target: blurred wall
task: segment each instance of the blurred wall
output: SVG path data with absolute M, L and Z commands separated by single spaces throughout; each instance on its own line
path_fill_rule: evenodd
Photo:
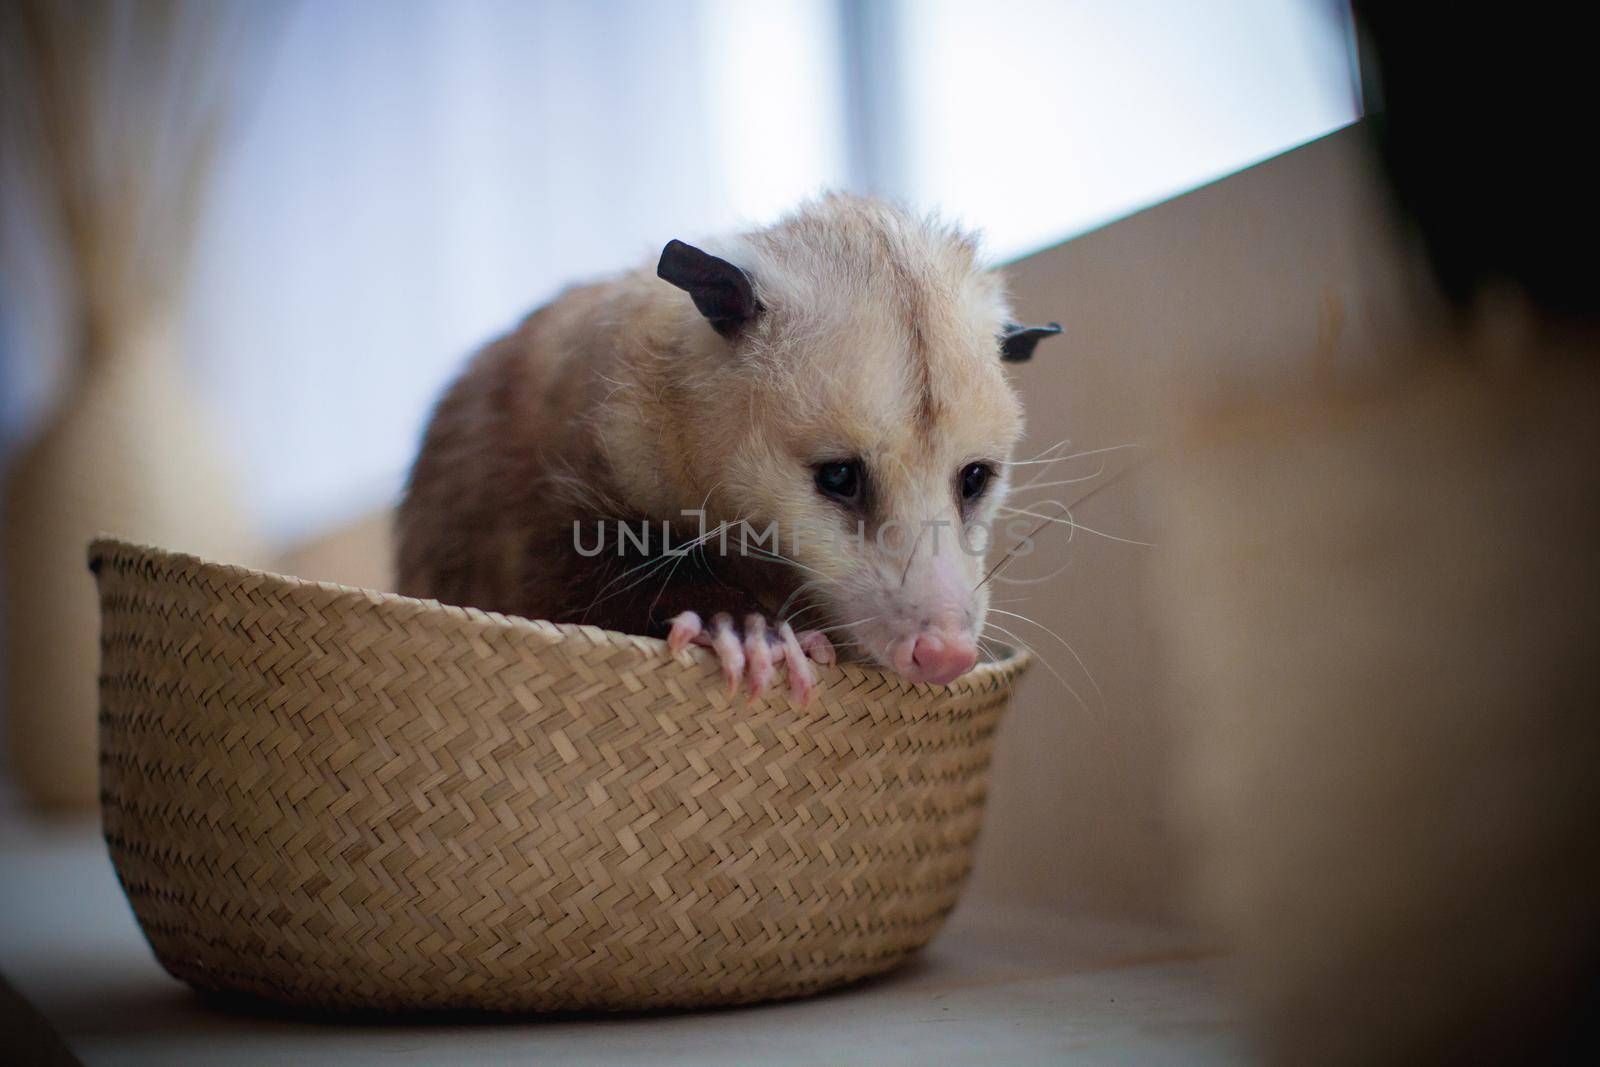
M 1024 456 L 1070 438 L 1068 453 L 1131 444 L 1139 448 L 1050 465 L 1047 482 L 1092 475 L 1103 460 L 1106 472 L 1096 479 L 1023 496 L 1069 502 L 1124 470 L 1130 472 L 1072 512 L 1081 529 L 1054 527 L 1039 536 L 1039 552 L 1006 572 L 1021 577 L 1061 573 L 1045 585 L 998 588 L 1002 609 L 1027 614 L 1056 634 L 1003 617 L 1063 678 L 1036 669 L 1023 688 L 1000 739 L 988 827 L 977 875 L 979 890 L 1044 904 L 1166 916 L 1177 914 L 1180 859 L 1171 803 L 1170 728 L 1160 681 L 1154 610 L 1141 597 L 1164 548 L 1124 543 L 1099 534 L 1150 542 L 1154 530 L 1149 459 L 1175 432 L 1173 415 L 1195 405 L 1242 402 L 1310 389 L 1352 387 L 1381 372 L 1374 361 L 1425 333 L 1434 297 L 1415 257 L 1399 238 L 1386 194 L 1376 186 L 1364 131 L 1356 126 L 1016 263 L 1008 273 L 1024 321 L 1060 320 L 1065 332 L 1014 373 L 1030 418 Z

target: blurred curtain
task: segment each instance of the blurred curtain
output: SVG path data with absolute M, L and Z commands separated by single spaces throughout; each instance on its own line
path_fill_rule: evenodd
M 194 237 L 219 146 L 231 126 L 254 51 L 268 26 L 265 6 L 209 0 L 10 0 L 1 11 L 8 268 L 47 269 L 60 318 L 59 395 L 6 474 L 4 522 L 9 759 L 29 799 L 50 806 L 89 805 L 97 798 L 95 744 L 98 611 L 85 563 L 85 542 L 101 530 L 232 559 L 251 559 L 255 541 L 234 500 L 238 478 L 217 460 L 215 439 L 180 370 L 176 340 Z M 36 259 L 16 255 L 31 243 Z

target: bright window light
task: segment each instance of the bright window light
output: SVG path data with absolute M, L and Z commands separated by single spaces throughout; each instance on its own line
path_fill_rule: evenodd
M 767 222 L 820 191 L 843 186 L 845 179 L 845 104 L 841 90 L 840 23 L 837 3 L 814 0 L 706 0 L 698 9 L 707 60 L 703 74 L 719 206 L 731 228 Z
M 1342 5 L 1294 0 L 1120 0 L 1116 4 L 1027 0 L 905 0 L 897 5 L 901 176 L 909 200 L 984 227 L 991 252 L 1003 258 L 1031 251 L 1199 185 L 1343 126 L 1358 116 Z

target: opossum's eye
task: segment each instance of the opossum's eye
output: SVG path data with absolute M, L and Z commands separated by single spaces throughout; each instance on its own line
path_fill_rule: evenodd
M 970 502 L 976 500 L 987 488 L 994 472 L 992 467 L 985 463 L 980 462 L 969 464 L 960 473 L 960 490 L 963 501 Z
M 825 462 L 815 467 L 815 483 L 819 491 L 828 497 L 847 503 L 853 503 L 859 498 L 864 480 L 860 461 L 851 459 Z

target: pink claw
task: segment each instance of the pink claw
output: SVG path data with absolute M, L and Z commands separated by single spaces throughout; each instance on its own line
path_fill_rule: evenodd
M 825 634 L 819 631 L 808 631 L 799 635 L 798 640 L 801 647 L 813 661 L 823 665 L 832 665 L 836 660 L 836 654 L 831 642 Z
M 767 692 L 780 662 L 788 672 L 790 695 L 802 706 L 809 704 L 818 683 L 811 663 L 832 664 L 836 658 L 830 641 L 819 630 L 797 634 L 787 622 L 769 630 L 765 617 L 756 613 L 745 617 L 742 634 L 729 613 L 717 613 L 707 626 L 694 611 L 685 611 L 672 618 L 667 637 L 668 650 L 675 655 L 692 643 L 712 649 L 717 656 L 731 696 L 743 687 L 751 700 Z
M 667 638 L 668 650 L 674 654 L 679 653 L 704 632 L 702 621 L 698 614 L 692 611 L 685 611 L 673 619 Z
M 809 705 L 814 689 L 815 679 L 805 652 L 790 625 L 785 621 L 780 626 L 778 631 L 789 676 L 791 692 L 795 699 L 803 706 Z
M 753 614 L 746 617 L 744 649 L 748 668 L 748 695 L 753 699 L 765 692 L 773 673 L 772 650 L 768 638 L 764 616 Z
M 730 696 L 737 692 L 745 670 L 746 660 L 740 640 L 734 629 L 732 617 L 726 613 L 720 613 L 712 618 L 713 635 L 711 643 L 713 650 L 718 654 Z

